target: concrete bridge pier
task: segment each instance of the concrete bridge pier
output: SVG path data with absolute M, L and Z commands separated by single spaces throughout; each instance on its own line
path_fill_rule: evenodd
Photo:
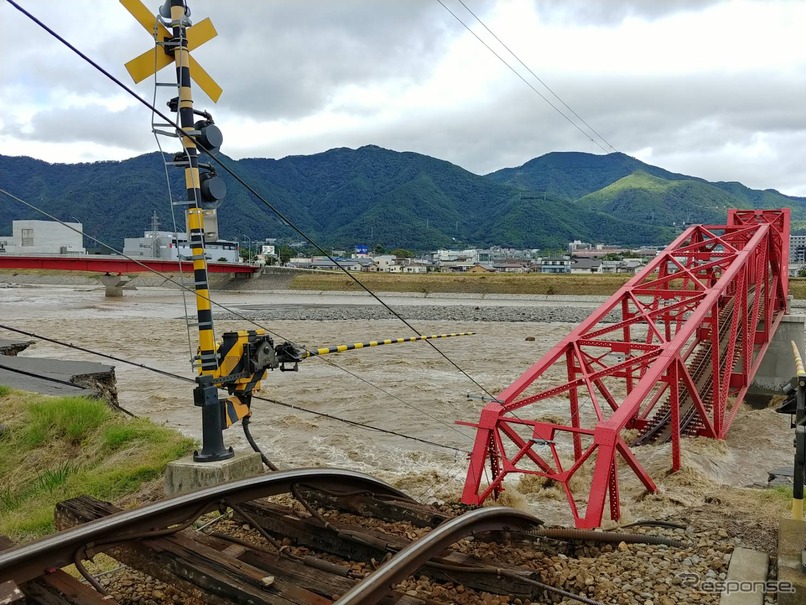
M 120 274 L 114 275 L 107 273 L 100 277 L 100 281 L 106 288 L 105 296 L 114 298 L 123 296 L 123 288 L 130 280 L 129 276 L 124 276 Z

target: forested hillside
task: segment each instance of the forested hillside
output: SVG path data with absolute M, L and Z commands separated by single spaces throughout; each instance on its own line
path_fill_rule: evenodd
M 291 221 L 323 246 L 348 248 L 356 244 L 422 250 L 451 246 L 563 247 L 570 239 L 631 245 L 667 243 L 685 223 L 722 221 L 730 207 L 792 207 L 794 218 L 806 222 L 806 199 L 786 197 L 775 191 L 754 191 L 738 183 L 710 183 L 702 179 L 672 173 L 621 154 L 550 153 L 516 168 L 509 168 L 481 177 L 447 162 L 425 155 L 366 146 L 355 150 L 342 148 L 308 156 L 292 156 L 277 160 L 220 158 Z M 81 220 L 87 233 L 119 249 L 124 237 L 137 237 L 150 227 L 150 217 L 157 212 L 162 230 L 174 229 L 162 159 L 154 153 L 119 162 L 52 164 L 29 158 L 0 156 L 0 182 L 5 189 L 64 221 Z M 279 237 L 297 241 L 301 238 L 268 208 L 220 170 L 229 191 L 219 211 L 220 236 L 226 239 Z M 12 219 L 46 217 L 6 197 L 0 217 L 0 233 L 10 233 Z M 174 168 L 170 173 L 175 198 L 184 198 L 182 171 Z

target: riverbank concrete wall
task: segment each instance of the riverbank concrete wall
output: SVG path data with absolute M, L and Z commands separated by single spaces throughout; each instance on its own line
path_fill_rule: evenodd
M 781 386 L 793 378 L 795 371 L 795 366 L 791 343 L 795 342 L 803 356 L 806 337 L 806 314 L 800 312 L 784 315 L 777 329 L 755 376 L 750 391 L 754 394 L 780 394 Z

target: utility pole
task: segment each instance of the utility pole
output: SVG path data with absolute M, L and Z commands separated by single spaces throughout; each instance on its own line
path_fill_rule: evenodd
M 136 84 L 169 65 L 174 63 L 177 96 L 168 102 L 168 108 L 177 115 L 178 128 L 166 133 L 154 127 L 154 133 L 177 137 L 182 145 L 182 151 L 176 154 L 171 165 L 183 167 L 186 190 L 186 220 L 193 272 L 199 340 L 199 348 L 193 364 L 199 370 L 194 391 L 194 404 L 202 408 L 202 450 L 194 453 L 194 460 L 201 462 L 224 460 L 234 456 L 232 449 L 224 447 L 222 431 L 227 427 L 225 405 L 218 396 L 219 360 L 214 333 L 205 248 L 204 211 L 214 210 L 226 193 L 226 187 L 210 165 L 201 175 L 197 145 L 198 140 L 208 152 L 217 149 L 223 140 L 209 113 L 194 110 L 191 83 L 191 76 L 215 103 L 220 96 L 222 90 L 190 55 L 190 51 L 218 34 L 208 18 L 193 26 L 185 0 L 166 0 L 156 17 L 140 0 L 120 0 L 123 5 L 154 38 L 158 48 L 148 50 L 126 64 L 126 68 Z M 206 118 L 194 123 L 196 113 Z
M 151 251 L 151 257 L 156 259 L 160 257 L 159 250 L 158 240 L 158 236 L 159 218 L 155 210 L 151 218 L 151 230 L 152 234 Z
M 199 350 L 197 357 L 200 369 L 194 394 L 194 403 L 202 408 L 203 448 L 194 454 L 194 461 L 211 461 L 231 458 L 234 454 L 232 450 L 224 447 L 223 432 L 226 424 L 217 389 L 212 380 L 218 366 L 205 252 L 204 227 L 198 153 L 196 142 L 187 132 L 195 133 L 193 102 L 190 73 L 190 60 L 186 30 L 189 22 L 184 0 L 170 0 L 170 15 L 174 45 L 173 50 L 179 95 L 175 107 L 182 133 L 180 137 L 184 151 L 186 193 L 188 202 L 186 218 L 195 282 L 197 317 L 199 336 Z

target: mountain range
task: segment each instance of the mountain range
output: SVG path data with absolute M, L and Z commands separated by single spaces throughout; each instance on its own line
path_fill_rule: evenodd
M 421 154 L 367 146 L 357 149 L 339 148 L 308 156 L 290 156 L 279 160 L 254 158 L 235 160 L 220 155 L 220 160 L 285 216 L 287 222 L 219 168 L 228 192 L 218 212 L 220 238 L 259 240 L 272 237 L 298 241 L 302 238 L 287 223 L 291 223 L 323 247 L 348 249 L 357 244 L 417 250 L 496 245 L 524 248 L 564 248 L 571 239 L 634 246 L 667 244 L 686 223 L 723 223 L 729 208 L 792 208 L 793 228 L 806 228 L 806 198 L 786 196 L 774 190 L 753 190 L 737 182 L 709 182 L 700 178 L 673 173 L 620 153 L 601 155 L 573 152 L 552 152 L 515 167 L 479 176 L 451 163 Z M 174 200 L 184 199 L 183 171 L 169 167 L 167 178 L 161 155 L 152 153 L 121 161 L 69 164 L 53 164 L 26 157 L 0 155 L 0 187 L 60 220 L 83 222 L 85 233 L 121 250 L 124 237 L 138 237 L 151 228 L 151 217 L 156 211 L 162 230 L 173 231 L 172 209 L 179 229 L 183 230 L 182 206 L 171 204 L 167 186 L 170 180 Z M 48 218 L 32 209 L 3 195 L 3 211 L 0 215 L 0 234 L 11 233 L 11 220 Z

